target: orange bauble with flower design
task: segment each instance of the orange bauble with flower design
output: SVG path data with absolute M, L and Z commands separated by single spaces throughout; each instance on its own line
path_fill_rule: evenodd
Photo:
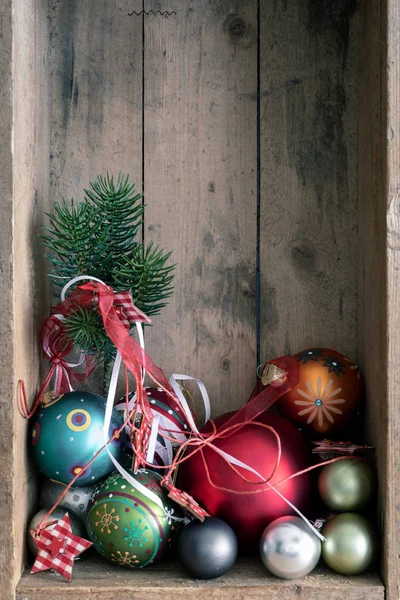
M 343 355 L 333 350 L 321 348 L 310 348 L 295 355 L 300 364 L 298 385 L 281 397 L 277 402 L 277 406 L 281 414 L 299 425 L 306 426 L 318 435 L 328 436 L 339 429 L 354 416 L 362 399 L 363 387 L 361 376 L 358 367 Z

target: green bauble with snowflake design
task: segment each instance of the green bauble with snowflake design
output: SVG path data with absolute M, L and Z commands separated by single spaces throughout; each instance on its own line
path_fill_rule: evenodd
M 160 485 L 161 476 L 150 470 L 140 470 L 132 477 L 145 489 L 154 494 L 158 500 L 151 498 L 136 489 L 120 474 L 111 475 L 97 487 L 89 503 L 86 518 L 87 532 L 97 552 L 107 560 L 125 567 L 136 568 L 144 567 L 159 560 L 175 539 L 183 516 L 179 507 L 169 499 L 166 493 Z

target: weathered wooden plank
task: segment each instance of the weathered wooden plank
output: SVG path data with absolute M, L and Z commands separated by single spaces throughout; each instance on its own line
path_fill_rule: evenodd
M 319 567 L 313 574 L 298 580 L 281 580 L 270 575 L 257 558 L 240 558 L 230 573 L 215 580 L 205 581 L 190 579 L 178 565 L 169 562 L 149 569 L 127 571 L 104 562 L 84 559 L 74 564 L 74 578 L 70 584 L 61 581 L 59 577 L 48 572 L 34 575 L 25 574 L 17 589 L 17 600 L 55 600 L 61 598 L 71 600 L 78 600 L 90 595 L 91 600 L 115 600 L 121 597 L 128 597 L 133 600 L 168 600 L 172 599 L 185 600 L 196 596 L 208 600 L 220 598 L 234 600 L 252 599 L 285 600 L 296 600 L 301 597 L 310 600 L 360 600 L 384 600 L 384 587 L 376 575 L 370 574 L 357 577 L 345 578 Z
M 82 196 L 82 189 L 98 174 L 125 172 L 131 174 L 141 189 L 142 155 L 142 24 L 128 15 L 133 11 L 141 8 L 142 2 L 138 0 L 90 0 L 83 2 L 72 0 L 50 0 L 49 6 L 51 45 L 51 195 L 54 200 Z
M 16 382 L 23 378 L 28 391 L 34 393 L 39 389 L 41 357 L 38 336 L 39 327 L 48 310 L 49 300 L 45 260 L 38 241 L 38 235 L 49 201 L 49 108 L 48 37 L 48 0 L 14 0 L 14 97 L 13 112 L 14 203 L 13 212 L 14 234 L 13 263 L 14 275 L 13 301 L 14 313 L 13 342 L 15 350 L 13 400 L 9 400 L 14 422 L 13 501 L 12 505 L 14 517 L 12 538 L 15 544 L 14 561 L 14 584 L 18 581 L 25 564 L 26 524 L 34 509 L 36 471 L 29 460 L 26 442 L 28 424 L 17 409 Z M 12 422 L 1 431 L 10 431 Z M 10 357 L 8 363 L 2 363 L 11 370 Z M 8 463 L 2 459 L 3 465 Z
M 399 404 L 400 374 L 398 366 L 400 359 L 400 215 L 400 117 L 399 113 L 400 95 L 400 53 L 399 42 L 400 20 L 400 7 L 398 2 L 389 0 L 383 3 L 380 38 L 381 46 L 387 52 L 381 63 L 383 84 L 381 89 L 384 102 L 381 108 L 380 129 L 385 155 L 385 163 L 382 170 L 385 176 L 387 244 L 386 260 L 387 272 L 387 330 L 381 328 L 379 336 L 385 340 L 387 331 L 387 366 L 381 356 L 377 355 L 376 360 L 386 372 L 387 390 L 387 406 L 379 420 L 381 427 L 376 436 L 386 439 L 386 476 L 383 480 L 385 485 L 384 522 L 384 555 L 383 568 L 388 600 L 398 599 L 400 594 L 400 484 L 398 475 L 400 460 L 400 415 Z M 385 454 L 380 447 L 379 458 L 379 466 L 383 471 Z M 386 314 L 381 300 L 378 306 L 379 314 Z M 383 271 L 385 264 L 382 260 L 376 266 Z M 379 326 L 385 325 L 384 318 L 380 317 Z M 379 280 L 374 282 L 374 286 L 379 286 Z M 379 410 L 377 403 L 374 409 Z
M 386 251 L 387 244 L 384 159 L 386 130 L 385 121 L 385 99 L 382 93 L 384 74 L 381 70 L 385 63 L 383 58 L 384 22 L 384 3 L 376 2 L 362 3 L 361 18 L 361 33 L 360 129 L 359 146 L 360 151 L 359 186 L 360 208 L 360 268 L 361 282 L 359 331 L 360 365 L 365 374 L 367 403 L 367 429 L 370 442 L 375 446 L 377 467 L 379 478 L 379 525 L 385 533 L 382 539 L 382 575 L 389 582 L 388 568 L 393 560 L 393 540 L 391 497 L 389 490 L 388 447 L 388 412 L 387 317 Z M 399 595 L 388 590 L 388 599 L 393 600 Z
M 261 205 L 260 210 L 261 326 L 261 361 L 312 346 L 332 347 L 355 359 L 357 355 L 358 236 L 357 189 L 358 53 L 359 29 L 357 5 L 356 1 L 322 2 L 311 0 L 307 2 L 261 2 L 260 44 L 261 62 L 260 87 L 261 109 Z
M 3 539 L 8 541 L 0 547 L 0 586 L 7 599 L 12 596 L 15 564 L 14 560 L 13 519 L 13 485 L 14 467 L 13 444 L 13 409 L 12 402 L 14 381 L 13 364 L 14 359 L 13 334 L 13 228 L 12 220 L 13 208 L 13 165 L 11 149 L 12 141 L 13 107 L 12 62 L 12 2 L 8 0 L 0 0 L 0 40 L 1 44 L 0 61 L 0 134 L 2 142 L 0 149 L 0 180 L 2 192 L 2 209 L 0 213 L 0 246 L 1 266 L 0 289 L 0 335 L 1 339 L 0 352 L 1 374 L 0 379 L 0 454 L 2 458 L 0 465 L 0 476 L 3 483 L 2 501 L 0 505 L 0 533 Z
M 153 320 L 154 328 L 147 334 L 148 350 L 158 364 L 169 374 L 176 372 L 191 374 L 204 380 L 210 394 L 214 415 L 237 408 L 246 401 L 254 381 L 255 367 L 255 309 L 256 169 L 256 2 L 243 0 L 210 2 L 203 0 L 170 0 L 166 3 L 160 0 L 145 0 L 145 9 L 154 13 L 144 16 L 145 72 L 145 102 L 144 125 L 146 225 L 145 238 L 173 251 L 173 261 L 177 263 L 175 293 L 169 307 Z M 157 11 L 171 11 L 170 16 L 161 16 Z

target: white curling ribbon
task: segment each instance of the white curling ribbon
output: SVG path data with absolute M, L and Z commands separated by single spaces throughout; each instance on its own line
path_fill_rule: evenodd
M 113 368 L 106 404 L 103 428 L 103 435 L 105 447 L 110 459 L 120 474 L 137 490 L 150 500 L 159 506 L 165 514 L 165 509 L 161 499 L 153 492 L 138 482 L 124 469 L 111 453 L 108 443 L 111 420 L 119 372 L 121 364 L 121 355 L 118 350 Z M 65 285 L 61 293 L 61 300 L 65 301 L 65 293 L 70 286 L 79 281 L 86 280 L 93 280 L 105 285 L 103 281 L 95 277 L 83 275 L 74 278 L 69 283 Z M 143 331 L 140 323 L 136 323 L 142 350 L 144 349 Z M 175 517 L 174 520 L 183 520 Z
M 320 533 L 304 515 L 282 494 L 278 491 L 274 485 L 268 482 L 266 482 L 268 486 L 298 514 L 309 527 L 318 538 L 322 541 L 326 541 L 326 538 L 320 534 Z M 257 476 L 263 481 L 266 479 L 254 469 L 227 453 L 214 446 L 212 446 L 214 450 L 227 459 L 230 463 L 247 470 L 251 472 Z
M 160 419 L 160 415 L 156 414 L 153 416 L 151 432 L 148 443 L 148 447 L 146 459 L 147 463 L 153 463 L 156 445 L 159 427 Z
M 203 395 L 202 387 L 206 388 L 201 381 L 189 376 L 181 375 L 173 375 L 170 380 L 172 386 L 181 403 L 181 404 L 186 416 L 194 430 L 202 439 L 204 439 L 199 432 L 195 424 L 188 404 L 179 386 L 176 382 L 176 379 L 194 379 L 198 384 L 202 393 L 206 411 L 207 420 L 209 419 L 210 411 L 210 406 L 207 392 Z M 268 486 L 289 506 L 299 515 L 321 541 L 325 541 L 325 539 L 304 515 L 280 492 L 271 484 L 267 482 Z M 227 459 L 229 463 L 236 465 L 254 474 L 264 481 L 264 477 L 251 467 L 239 460 L 221 450 L 212 444 L 210 445 L 214 450 Z
M 111 452 L 108 443 L 111 420 L 119 372 L 121 364 L 121 355 L 118 351 L 116 357 L 114 364 L 107 398 L 103 432 L 104 440 L 109 457 L 120 474 L 138 491 L 150 500 L 159 506 L 165 514 L 165 509 L 161 499 L 153 492 L 141 484 L 130 475 L 115 458 Z M 175 517 L 174 520 L 183 520 Z
M 177 442 L 183 442 L 187 439 L 188 431 L 182 434 L 182 429 L 167 416 L 159 413 L 152 409 L 153 415 L 158 417 L 158 422 L 153 420 L 151 437 L 149 441 L 149 445 L 146 457 L 147 462 L 153 463 L 154 459 L 154 454 L 157 453 L 160 457 L 163 465 L 168 465 L 172 463 L 173 457 L 173 445 L 170 439 L 164 436 L 162 444 L 157 436 L 158 432 L 163 432 L 172 433 Z M 133 413 L 137 400 L 136 392 L 129 399 L 127 407 L 126 401 L 122 400 L 114 407 L 123 413 L 125 422 L 129 414 Z M 128 423 L 125 429 L 128 435 L 130 432 L 130 427 Z M 153 433 L 155 429 L 156 431 L 153 439 Z M 140 407 L 139 408 L 139 414 L 141 414 Z
M 144 364 L 145 360 L 144 353 L 145 347 L 144 336 L 142 324 L 141 322 L 135 322 L 136 327 L 138 335 L 139 341 L 140 346 L 142 351 L 142 361 Z M 142 379 L 142 385 L 144 385 L 144 383 L 146 375 L 146 372 L 143 368 Z
M 104 285 L 106 285 L 103 281 L 95 277 L 91 276 L 83 275 L 81 275 L 74 278 L 67 283 L 63 288 L 61 292 L 61 297 L 62 303 L 65 299 L 65 294 L 69 287 L 70 287 L 74 284 L 79 281 L 85 280 L 89 280 L 96 281 Z
M 121 357 L 118 351 L 111 379 L 107 403 L 107 409 L 110 403 L 111 408 L 106 429 L 106 420 L 104 427 L 105 440 L 107 443 L 107 433 L 110 425 L 112 408 L 115 394 L 119 368 L 121 361 Z M 174 375 L 174 380 L 170 382 L 180 401 L 183 409 L 194 431 L 203 439 L 195 424 L 189 407 L 183 394 L 175 380 L 179 378 L 194 379 L 189 376 Z M 304 515 L 271 484 L 267 482 L 268 486 L 287 504 L 298 514 L 318 538 L 322 541 L 327 541 Z M 232 464 L 251 472 L 264 481 L 264 477 L 251 467 L 239 460 L 211 444 L 210 446 L 218 453 L 223 456 Z M 111 459 L 119 471 L 135 488 L 144 493 L 140 488 L 146 490 L 146 496 L 150 498 L 149 494 L 154 494 L 146 488 L 134 480 L 113 457 L 107 445 L 106 447 Z M 165 510 L 160 500 L 158 504 Z M 114 373 L 117 367 L 115 378 Z M 117 359 L 119 364 L 117 366 Z M 111 403 L 109 402 L 111 397 Z
M 169 382 L 179 400 L 187 418 L 193 430 L 197 433 L 200 433 L 195 423 L 187 401 L 177 381 L 178 380 L 186 381 L 185 380 L 195 381 L 200 389 L 203 401 L 205 413 L 205 417 L 204 424 L 210 420 L 211 412 L 209 397 L 204 383 L 199 379 L 186 375 L 178 374 L 174 374 L 170 377 Z

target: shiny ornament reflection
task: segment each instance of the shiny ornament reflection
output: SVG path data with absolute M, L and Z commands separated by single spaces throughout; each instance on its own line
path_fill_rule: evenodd
M 322 533 L 326 539 L 322 546 L 322 557 L 325 563 L 335 572 L 346 575 L 358 575 L 367 569 L 373 560 L 376 552 L 377 546 L 376 535 L 370 522 L 364 517 L 355 513 L 343 513 L 335 517 L 324 526 Z
M 88 506 L 86 521 L 87 533 L 96 551 L 107 560 L 126 568 L 141 568 L 160 560 L 168 551 L 177 535 L 183 515 L 179 506 L 171 501 L 161 484 L 162 477 L 151 470 L 140 469 L 136 474 L 132 474 L 133 479 L 139 483 L 143 492 L 135 488 L 121 475 L 117 473 L 110 476 L 97 486 Z M 150 497 L 146 492 L 151 492 Z
M 84 470 L 85 466 L 104 445 L 104 421 L 106 404 L 104 398 L 88 392 L 78 391 L 73 391 L 43 403 L 35 413 L 31 431 L 31 451 L 37 467 L 47 478 L 66 484 L 79 475 L 74 487 L 91 486 L 105 478 L 108 474 L 114 470 L 114 465 L 106 451 L 101 452 L 94 460 L 92 464 Z M 106 437 L 116 436 L 109 445 L 109 450 L 116 460 L 120 460 L 125 442 L 125 433 L 117 434 L 123 423 L 121 416 L 113 409 L 109 431 Z
M 295 579 L 306 575 L 312 571 L 318 563 L 321 553 L 321 543 L 319 539 L 302 519 L 298 517 L 289 516 L 287 517 L 282 517 L 272 522 L 265 530 L 261 538 L 260 547 L 261 558 L 264 564 L 270 572 L 279 577 L 286 579 Z
M 340 353 L 330 349 L 322 348 L 310 348 L 295 355 L 299 362 L 299 383 L 279 399 L 276 404 L 279 410 L 283 415 L 301 426 L 305 426 L 319 436 L 325 436 L 338 431 L 354 416 L 360 404 L 363 393 L 363 386 L 361 376 L 357 366 Z M 268 380 L 263 375 L 269 365 L 265 365 L 261 381 L 267 386 Z
M 217 518 L 206 518 L 203 523 L 196 521 L 191 522 L 188 526 L 183 529 L 178 540 L 178 554 L 181 564 L 190 575 L 197 579 L 213 579 L 223 575 L 231 569 L 235 562 L 237 556 L 238 546 L 237 540 L 233 529 L 226 523 L 222 520 Z
M 254 494 L 255 483 L 259 483 L 259 478 L 250 472 L 245 475 L 252 483 L 248 483 L 237 474 L 218 452 L 205 446 L 203 453 L 212 481 L 207 474 L 202 454 L 194 449 L 192 455 L 187 454 L 178 471 L 178 486 L 196 499 L 208 513 L 225 521 L 232 527 L 238 539 L 239 546 L 246 551 L 254 551 L 266 526 L 277 518 L 290 514 L 291 510 L 285 501 L 266 486 L 263 492 Z M 223 436 L 212 442 L 215 446 L 253 468 L 273 484 L 286 479 L 279 487 L 279 492 L 302 512 L 308 509 L 311 490 L 311 474 L 307 473 L 289 480 L 291 475 L 308 467 L 311 463 L 310 445 L 306 437 L 289 421 L 271 412 L 265 412 L 257 417 L 257 422 L 265 424 L 274 429 L 280 438 L 282 454 L 277 468 L 278 451 L 277 440 L 272 431 L 254 424 L 244 425 L 232 435 Z M 213 421 L 218 431 L 222 431 L 224 424 L 236 413 L 229 413 L 219 417 Z M 240 492 L 252 492 L 248 495 L 230 493 L 227 488 Z M 201 431 L 207 433 L 213 431 L 209 423 Z
M 375 474 L 371 466 L 365 461 L 358 459 L 346 459 L 325 466 L 321 472 L 318 481 L 318 488 L 321 498 L 326 505 L 334 511 L 343 512 L 357 511 L 367 505 L 372 498 L 375 490 L 376 482 Z
M 89 501 L 95 489 L 95 486 L 77 487 L 74 486 L 69 489 L 59 504 L 60 507 L 64 507 L 66 512 L 67 510 L 71 510 L 84 521 L 86 516 L 86 512 Z M 40 483 L 39 498 L 39 506 L 40 508 L 54 505 L 63 491 L 65 490 L 66 485 L 51 480 L 45 479 Z

